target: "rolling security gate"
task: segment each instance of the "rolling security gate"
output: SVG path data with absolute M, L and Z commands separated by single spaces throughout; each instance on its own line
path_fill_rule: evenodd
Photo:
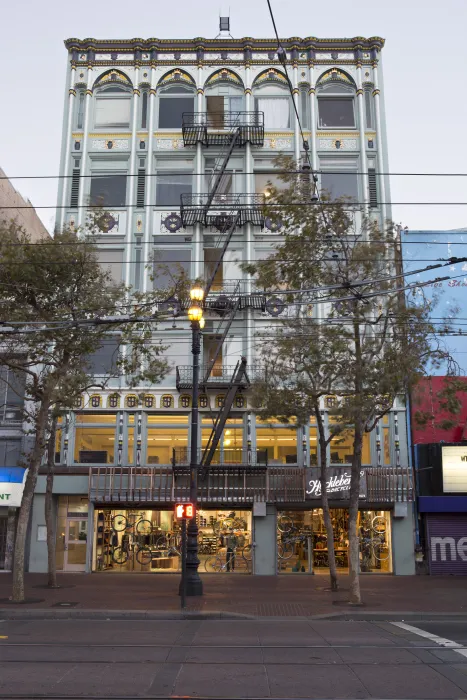
M 452 513 L 448 514 L 426 514 L 427 539 L 430 573 L 434 575 L 467 575 L 467 515 Z

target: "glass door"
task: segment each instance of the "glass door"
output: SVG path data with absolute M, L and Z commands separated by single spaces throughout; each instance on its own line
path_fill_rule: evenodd
M 64 556 L 64 571 L 85 571 L 86 563 L 87 533 L 87 519 L 67 519 L 65 535 Z

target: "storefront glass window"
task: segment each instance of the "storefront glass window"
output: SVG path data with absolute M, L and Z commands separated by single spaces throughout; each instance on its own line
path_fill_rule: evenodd
M 81 464 L 114 464 L 115 431 L 115 426 L 101 427 L 95 427 L 91 425 L 86 427 L 75 428 L 74 462 Z
M 315 466 L 318 464 L 318 444 L 317 429 L 314 427 L 310 427 L 310 465 Z
M 353 430 L 345 430 L 345 431 L 333 437 L 330 443 L 330 458 L 331 464 L 347 464 L 351 463 L 353 454 L 353 445 L 354 437 Z M 363 437 L 362 456 L 362 464 L 371 464 L 370 437 L 370 433 L 364 433 Z
M 108 413 L 100 414 L 90 413 L 76 413 L 74 416 L 74 422 L 77 424 L 116 424 L 116 414 Z
M 95 512 L 92 566 L 93 571 L 126 572 L 176 572 L 180 570 L 181 563 L 180 548 L 180 525 L 174 518 L 173 511 L 130 509 L 102 509 Z M 252 551 L 251 542 L 251 511 L 201 509 L 198 511 L 200 572 L 214 573 L 227 572 L 238 574 L 246 574 L 251 572 Z
M 259 460 L 266 455 L 268 464 L 296 464 L 298 459 L 297 450 L 297 434 L 295 425 L 287 426 L 280 426 L 274 421 L 262 422 L 257 419 L 256 428 L 256 443 Z
M 328 573 L 328 557 L 327 538 L 322 509 L 316 509 L 301 511 L 283 511 L 278 513 L 277 542 L 278 569 L 279 573 Z M 367 573 L 392 573 L 391 537 L 391 520 L 389 511 L 361 511 L 358 516 L 360 571 Z M 337 569 L 342 573 L 348 573 L 348 509 L 331 509 L 334 537 L 334 545 Z M 310 562 L 310 551 L 313 551 L 312 566 Z
M 175 463 L 186 462 L 188 457 L 188 431 L 187 427 L 176 428 L 176 427 L 169 426 L 165 428 L 148 427 L 147 432 L 147 464 L 157 465 L 159 464 L 170 465 L 175 456 Z
M 243 419 L 229 418 L 226 423 L 223 434 L 215 451 L 212 464 L 241 464 L 244 460 L 243 429 Z M 209 418 L 203 418 L 202 422 L 201 441 L 201 446 L 203 451 L 207 447 L 213 428 L 213 421 Z
M 169 415 L 147 415 L 147 421 L 148 425 L 173 424 L 188 424 L 188 414 L 179 413 L 181 414 Z

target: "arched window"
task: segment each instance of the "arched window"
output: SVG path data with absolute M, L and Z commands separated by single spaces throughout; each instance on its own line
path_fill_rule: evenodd
M 76 129 L 83 129 L 84 123 L 84 113 L 85 97 L 85 93 L 83 90 L 78 93 L 78 106 L 77 110 Z
M 141 114 L 140 127 L 143 129 L 147 129 L 148 105 L 148 93 L 146 89 L 141 96 Z
M 317 92 L 319 117 L 318 128 L 324 129 L 329 128 L 356 128 L 354 101 L 355 91 L 353 83 L 344 74 L 332 72 L 321 79 L 318 85 Z
M 205 85 L 206 103 L 206 110 L 212 125 L 218 128 L 223 128 L 225 124 L 225 119 L 231 120 L 238 118 L 239 112 L 244 111 L 244 86 L 240 77 L 235 73 L 227 68 L 223 68 L 210 76 L 207 80 Z
M 183 112 L 193 113 L 195 110 L 195 101 L 194 88 L 181 84 L 170 84 L 160 89 L 159 95 L 159 113 L 158 128 L 181 129 L 182 127 Z
M 129 89 L 119 84 L 111 84 L 98 88 L 95 101 L 95 115 L 94 124 L 96 128 L 129 128 L 130 124 L 131 102 L 132 97 Z
M 287 129 L 291 128 L 291 112 L 290 95 L 286 77 L 278 70 L 271 68 L 258 75 L 253 85 L 255 102 L 255 111 L 264 113 L 264 125 L 265 129 Z

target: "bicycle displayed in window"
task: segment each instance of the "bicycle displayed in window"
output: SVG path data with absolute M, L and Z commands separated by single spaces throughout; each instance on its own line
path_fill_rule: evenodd
M 205 570 L 209 573 L 215 572 L 216 573 L 250 573 L 250 561 L 245 558 L 242 553 L 238 553 L 235 549 L 234 551 L 223 556 L 220 554 L 210 557 L 205 562 Z
M 122 514 L 118 514 L 113 516 L 111 521 L 112 527 L 115 532 L 123 532 L 129 529 L 133 529 L 137 534 L 146 535 L 151 534 L 153 527 L 151 521 L 142 517 L 142 514 L 138 515 L 131 514 L 127 516 Z

